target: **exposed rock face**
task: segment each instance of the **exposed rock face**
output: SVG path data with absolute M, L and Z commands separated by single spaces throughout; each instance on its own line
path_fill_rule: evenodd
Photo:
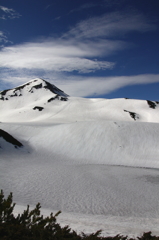
M 15 146 L 15 148 L 22 147 L 23 147 L 23 144 L 16 139 L 8 133 L 5 131 L 1 129 L 0 130 L 0 137 L 1 137 L 6 141 Z
M 153 101 L 147 100 L 147 102 L 150 108 L 155 109 L 159 103 L 158 101 Z
M 138 118 L 139 120 L 139 114 L 137 114 L 137 113 L 125 110 L 124 111 L 124 112 L 128 112 L 132 118 L 136 121 Z

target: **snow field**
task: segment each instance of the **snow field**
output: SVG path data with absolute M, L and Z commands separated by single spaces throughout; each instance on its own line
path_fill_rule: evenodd
M 14 201 L 19 205 L 34 205 L 38 202 L 40 202 L 46 214 L 49 210 L 57 213 L 58 209 L 62 211 L 59 221 L 64 225 L 69 224 L 74 230 L 90 233 L 102 228 L 104 236 L 113 235 L 119 233 L 131 236 L 141 234 L 145 231 L 151 230 L 155 234 L 159 234 L 158 228 L 159 218 L 159 192 L 158 150 L 158 124 L 153 123 L 111 122 L 94 122 L 80 122 L 61 124 L 40 123 L 35 125 L 35 123 L 0 123 L 1 128 L 7 131 L 24 144 L 25 148 L 17 150 L 12 146 L 10 146 L 10 152 L 7 151 L 9 143 L 3 143 L 4 148 L 0 157 L 0 170 L 1 187 L 7 195 L 11 190 L 14 194 Z
M 159 140 L 158 142 L 159 131 L 158 124 L 152 123 L 122 122 L 102 121 L 92 121 L 87 122 L 77 122 L 65 124 L 54 124 L 50 125 L 46 123 L 41 125 L 31 124 L 9 124 L 1 123 L 0 125 L 3 130 L 8 131 L 11 135 L 20 137 L 17 139 L 22 142 L 26 147 L 25 149 L 34 155 L 38 155 L 45 159 L 50 158 L 51 160 L 54 155 L 58 155 L 62 159 L 68 159 L 74 164 L 99 164 L 120 165 L 136 167 L 159 168 L 159 163 L 158 159 L 159 155 Z
M 83 231 L 90 234 L 102 228 L 104 236 L 120 234 L 136 236 L 146 231 L 150 231 L 159 236 L 159 129 L 158 125 L 159 121 L 158 103 L 154 102 L 155 109 L 151 108 L 147 101 L 124 99 L 89 99 L 69 97 L 67 102 L 58 99 L 48 102 L 50 98 L 55 97 L 57 93 L 61 96 L 67 96 L 65 93 L 41 79 L 34 79 L 22 87 L 7 91 L 3 96 L 6 100 L 0 100 L 0 129 L 6 131 L 23 144 L 23 148 L 17 149 L 0 136 L 0 187 L 4 190 L 6 195 L 13 191 L 14 200 L 17 204 L 15 212 L 19 212 L 28 204 L 32 206 L 40 202 L 42 206 L 42 210 L 45 215 L 61 210 L 62 214 L 58 218 L 61 224 L 68 225 L 79 232 Z M 37 106 L 42 107 L 42 111 L 32 109 Z M 131 115 L 135 114 L 136 121 Z

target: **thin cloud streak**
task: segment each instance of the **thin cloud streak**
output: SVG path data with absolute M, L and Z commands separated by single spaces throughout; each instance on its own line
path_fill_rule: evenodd
M 0 18 L 4 20 L 8 19 L 12 19 L 21 17 L 21 15 L 13 9 L 8 8 L 4 6 L 1 6 L 0 4 L 0 10 L 4 13 L 1 17 L 0 15 Z
M 127 86 L 141 84 L 148 84 L 155 83 L 159 82 L 159 74 L 140 74 L 142 75 L 130 76 L 125 76 L 105 77 L 81 77 L 83 78 L 78 77 L 74 77 L 74 79 L 69 78 L 66 82 L 68 84 L 64 83 L 60 84 L 60 79 L 58 83 L 58 87 L 59 87 L 67 93 L 72 96 L 88 97 L 91 96 L 97 97 L 101 95 L 110 93 L 116 90 Z
M 69 72 L 76 71 L 80 73 L 85 73 L 94 72 L 98 70 L 112 69 L 115 65 L 115 62 L 104 61 L 99 58 L 113 54 L 120 50 L 127 48 L 129 44 L 120 40 L 115 40 L 105 39 L 102 37 L 109 37 L 114 36 L 120 33 L 125 33 L 136 30 L 137 31 L 149 31 L 154 29 L 154 25 L 147 23 L 143 16 L 138 14 L 113 12 L 114 13 L 88 19 L 79 23 L 62 37 L 58 39 L 43 39 L 39 41 L 17 45 L 10 47 L 4 47 L 1 52 L 0 68 L 27 69 L 37 69 L 57 71 L 64 71 Z M 7 9 L 1 6 L 4 11 L 9 12 L 13 9 Z M 5 40 L 5 35 L 0 37 Z M 93 28 L 89 27 L 93 25 Z
M 92 59 L 92 57 L 97 57 L 103 54 L 103 42 L 98 42 L 96 48 L 94 48 L 94 43 L 83 43 L 73 42 L 72 40 L 68 41 L 63 41 L 52 40 L 48 41 L 32 43 L 27 43 L 11 47 L 7 47 L 3 48 L 1 52 L 0 67 L 2 68 L 23 69 L 21 68 L 32 69 L 39 69 L 57 71 L 64 71 L 68 72 L 77 71 L 82 73 L 91 72 L 102 69 L 112 69 L 116 63 L 105 61 L 99 61 Z M 110 47 L 108 52 L 112 52 L 121 47 L 122 44 L 114 42 L 110 42 L 108 41 L 105 46 L 109 45 Z
M 8 42 L 7 38 L 4 32 L 2 31 L 0 31 L 0 42 L 4 42 L 4 43 Z
M 116 62 L 104 61 L 103 58 L 116 53 L 130 46 L 126 41 L 121 41 L 119 37 L 133 31 L 143 32 L 147 31 L 151 31 L 155 29 L 155 25 L 148 22 L 141 14 L 112 12 L 111 14 L 106 14 L 101 17 L 94 17 L 80 22 L 73 28 L 60 38 L 54 38 L 40 39 L 34 42 L 30 42 L 3 48 L 0 53 L 0 58 L 1 76 L 2 84 L 6 82 L 10 83 L 15 86 L 36 77 L 41 77 L 55 84 L 71 96 L 80 96 L 84 97 L 89 96 L 97 96 L 111 92 L 125 86 L 136 84 L 144 84 L 148 83 L 159 82 L 159 75 L 148 74 L 135 76 L 109 77 L 95 77 L 80 76 L 80 73 L 84 74 L 101 70 L 109 70 L 114 69 Z M 78 72 L 79 76 L 72 76 L 72 74 L 76 74 Z M 3 37 L 3 31 L 0 36 Z M 113 40 L 115 36 L 117 40 Z
M 97 97 L 104 94 L 108 94 L 114 91 L 127 86 L 137 85 L 142 84 L 146 84 L 159 83 L 159 74 L 143 74 L 132 76 L 125 76 L 103 77 L 90 77 L 82 76 L 84 77 L 74 76 L 67 76 L 66 74 L 47 72 L 39 72 L 35 75 L 33 72 L 26 70 L 25 75 L 23 71 L 19 71 L 13 72 L 15 71 L 8 72 L 6 71 L 1 77 L 1 86 L 6 84 L 10 84 L 15 87 L 37 77 L 43 78 L 56 86 L 71 96 L 80 97 L 87 97 L 92 96 Z
M 99 4 L 89 3 L 82 5 L 78 8 L 72 9 L 69 13 L 69 14 L 72 13 L 84 10 L 84 9 L 88 9 L 94 7 L 99 6 Z
M 106 14 L 100 17 L 96 17 L 90 18 L 79 23 L 67 33 L 63 35 L 65 36 L 63 37 L 73 36 L 76 38 L 91 38 L 108 37 L 112 37 L 117 36 L 118 38 L 122 36 L 127 33 L 134 31 L 143 32 L 151 31 L 156 29 L 156 26 L 148 21 L 142 14 L 131 12 L 111 12 L 113 13 Z

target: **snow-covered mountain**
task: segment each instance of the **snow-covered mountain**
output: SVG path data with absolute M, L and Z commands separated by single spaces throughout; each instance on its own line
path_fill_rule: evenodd
M 158 203 L 159 195 L 158 187 L 159 178 L 159 103 L 154 101 L 146 100 L 118 99 L 91 99 L 71 97 L 55 86 L 42 79 L 35 79 L 18 87 L 0 92 L 0 179 L 1 187 L 6 193 L 13 192 L 15 201 L 20 205 L 33 204 L 40 202 L 45 209 L 59 210 L 63 212 L 60 222 L 68 224 L 78 230 L 87 232 L 105 228 L 105 235 L 121 233 L 122 234 L 136 234 L 151 230 L 158 235 L 159 213 Z
M 118 121 L 126 121 L 149 122 L 159 122 L 159 102 L 147 100 L 117 99 L 89 99 L 69 97 L 68 95 L 59 89 L 57 87 L 42 79 L 35 79 L 30 81 L 25 84 L 12 89 L 6 90 L 0 92 L 0 103 L 1 101 L 0 109 L 1 113 L 0 120 L 10 122 L 19 122 L 30 121 L 42 121 L 61 122 L 86 121 L 105 120 Z

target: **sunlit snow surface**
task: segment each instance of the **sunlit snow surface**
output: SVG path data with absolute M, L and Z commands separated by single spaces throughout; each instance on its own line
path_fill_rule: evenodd
M 120 234 L 135 236 L 147 230 L 159 235 L 159 137 L 159 114 L 158 103 L 144 101 L 124 99 L 98 99 L 68 98 L 61 101 L 61 97 L 68 97 L 65 93 L 57 89 L 59 97 L 45 88 L 35 87 L 35 80 L 26 85 L 28 87 L 9 91 L 20 96 L 10 97 L 9 92 L 4 95 L 8 100 L 0 100 L 0 128 L 7 132 L 25 146 L 17 149 L 0 136 L 0 188 L 4 190 L 6 195 L 12 191 L 17 206 L 15 212 L 22 211 L 28 204 L 34 207 L 37 202 L 41 203 L 44 215 L 61 210 L 58 220 L 62 225 L 70 225 L 74 230 L 90 233 L 102 228 L 104 236 Z M 36 84 L 46 87 L 46 83 L 39 79 Z M 43 110 L 32 110 L 36 106 L 42 107 Z M 47 101 L 54 96 L 54 101 Z

